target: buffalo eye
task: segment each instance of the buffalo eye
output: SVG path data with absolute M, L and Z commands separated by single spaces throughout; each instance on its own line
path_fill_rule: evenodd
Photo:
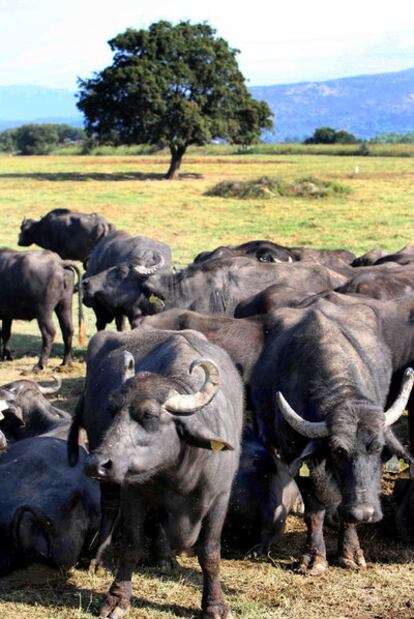
M 366 447 L 368 454 L 373 454 L 380 453 L 382 450 L 383 446 L 378 440 L 374 439 Z

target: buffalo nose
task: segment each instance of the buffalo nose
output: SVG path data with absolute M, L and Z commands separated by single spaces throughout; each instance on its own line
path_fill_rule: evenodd
M 374 517 L 376 513 L 375 509 L 372 505 L 366 504 L 358 504 L 360 505 L 355 505 L 345 510 L 344 511 L 345 520 L 351 522 L 355 523 L 370 522 L 374 521 Z
M 111 472 L 113 465 L 112 460 L 103 458 L 96 455 L 91 455 L 88 460 L 85 467 L 85 471 L 88 476 L 100 479 L 105 479 Z

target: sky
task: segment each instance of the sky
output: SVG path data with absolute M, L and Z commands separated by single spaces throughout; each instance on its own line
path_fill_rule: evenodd
M 322 81 L 327 79 L 372 73 L 392 72 L 414 67 L 414 0 L 395 0 L 383 2 L 376 0 L 287 0 L 282 1 L 260 0 L 245 3 L 231 0 L 0 0 L 0 86 L 30 84 L 77 90 L 77 77 L 87 78 L 111 63 L 112 57 L 107 41 L 127 28 L 145 28 L 155 21 L 165 19 L 174 22 L 189 20 L 193 23 L 206 21 L 234 48 L 239 49 L 238 64 L 249 86 L 291 83 L 303 81 Z

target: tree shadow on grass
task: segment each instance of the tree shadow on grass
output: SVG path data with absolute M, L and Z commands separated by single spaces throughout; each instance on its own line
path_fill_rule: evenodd
M 65 172 L 47 173 L 27 172 L 25 173 L 10 173 L 0 174 L 0 180 L 5 179 L 29 179 L 41 181 L 60 182 L 101 181 L 110 182 L 123 181 L 133 181 L 166 180 L 165 174 L 159 173 L 126 172 L 122 173 L 109 173 L 87 172 L 83 173 L 77 172 Z M 199 179 L 203 178 L 203 174 L 193 173 L 180 174 L 180 179 Z

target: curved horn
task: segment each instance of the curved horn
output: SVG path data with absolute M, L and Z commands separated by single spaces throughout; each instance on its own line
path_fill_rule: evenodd
M 278 391 L 276 395 L 277 404 L 283 416 L 290 426 L 300 434 L 311 439 L 322 438 L 329 436 L 329 430 L 326 421 L 316 422 L 311 422 L 304 419 L 294 411 L 294 410 L 288 403 L 280 391 Z
M 174 390 L 169 395 L 164 405 L 168 411 L 178 414 L 191 414 L 208 404 L 218 392 L 220 385 L 220 376 L 218 368 L 214 362 L 208 359 L 200 359 L 192 362 L 189 371 L 191 375 L 196 367 L 202 367 L 205 373 L 205 380 L 203 385 L 198 392 L 191 394 L 181 394 Z
M 57 383 L 55 387 L 44 387 L 39 384 L 36 383 L 39 390 L 43 395 L 46 395 L 56 393 L 60 390 L 62 385 L 62 381 L 58 376 L 54 375 L 52 375 L 53 380 Z
M 135 360 L 133 356 L 129 351 L 125 350 L 122 355 L 122 383 L 131 378 L 135 375 Z
M 148 267 L 147 267 L 143 265 L 134 265 L 134 269 L 139 275 L 146 276 L 152 275 L 160 269 L 161 269 L 165 262 L 163 256 L 159 254 L 159 258 L 158 262 Z
M 22 222 L 22 226 L 23 225 L 27 222 L 27 218 L 25 215 Z
M 392 406 L 384 413 L 385 417 L 385 421 L 384 423 L 385 427 L 389 427 L 397 421 L 404 411 L 406 407 L 411 391 L 414 381 L 414 369 L 410 367 L 405 370 L 399 394 Z
M 291 256 L 288 256 L 288 258 L 287 262 L 289 263 L 293 263 L 293 260 Z

